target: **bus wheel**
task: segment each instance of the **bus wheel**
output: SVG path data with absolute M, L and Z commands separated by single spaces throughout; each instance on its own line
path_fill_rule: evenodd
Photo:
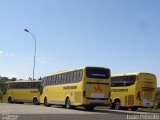
M 9 103 L 13 103 L 12 98 L 13 97 L 9 97 L 8 100 Z
M 116 100 L 114 104 L 114 108 L 117 110 L 120 110 L 121 106 L 120 104 L 120 100 Z
M 40 104 L 39 103 L 37 99 L 38 98 L 34 98 L 33 100 L 33 104 L 36 105 Z
M 133 111 L 137 111 L 138 107 L 131 107 L 132 112 Z
M 69 98 L 67 98 L 65 102 L 65 106 L 68 110 L 69 109 L 71 108 L 71 103 Z
M 95 107 L 96 106 L 85 106 L 85 109 L 91 111 L 93 111 Z
M 45 96 L 44 101 L 45 108 L 46 107 L 50 107 L 51 105 L 47 103 L 47 98 Z

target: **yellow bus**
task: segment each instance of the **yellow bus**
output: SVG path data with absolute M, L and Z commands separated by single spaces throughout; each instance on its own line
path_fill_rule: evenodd
M 43 105 L 48 106 L 55 104 L 61 105 L 66 108 L 72 108 L 78 106 L 82 106 L 89 110 L 94 110 L 94 107 L 97 106 L 109 105 L 110 103 L 110 96 L 111 84 L 110 69 L 102 67 L 82 67 L 82 68 L 71 70 L 59 72 L 45 77 L 42 80 L 42 84 L 43 90 L 41 91 L 40 102 L 45 104 Z
M 2 95 L 3 101 L 11 103 L 16 102 L 22 103 L 27 102 L 35 104 L 33 105 L 38 105 L 40 103 L 39 96 L 40 98 L 40 93 L 39 89 L 41 84 L 41 81 L 37 81 L 23 80 L 17 80 L 19 81 L 14 81 L 6 82 L 4 87 L 3 90 L 3 97 Z
M 135 111 L 139 108 L 140 108 L 144 107 L 149 108 L 154 106 L 156 90 L 157 86 L 157 82 L 156 77 L 154 74 L 146 73 L 128 73 L 126 74 L 120 74 L 112 75 L 111 80 L 111 96 L 112 104 L 111 108 L 118 109 L 126 109 L 131 108 L 131 110 Z

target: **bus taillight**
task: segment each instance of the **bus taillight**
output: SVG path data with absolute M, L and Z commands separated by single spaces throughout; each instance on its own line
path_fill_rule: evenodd
M 111 95 L 111 92 L 109 92 L 109 99 Z
M 138 99 L 140 102 L 141 99 L 140 92 L 138 92 L 137 95 L 136 99 L 137 97 L 137 101 Z
M 83 97 L 86 97 L 86 91 L 83 91 Z

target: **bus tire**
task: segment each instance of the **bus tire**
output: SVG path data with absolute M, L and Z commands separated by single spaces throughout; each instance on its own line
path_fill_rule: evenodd
M 114 103 L 111 103 L 109 107 L 110 109 L 114 109 L 115 107 L 114 108 Z
M 137 111 L 138 107 L 131 107 L 132 112 L 133 111 Z
M 129 108 L 127 107 L 123 107 L 120 109 L 124 110 L 128 110 Z
M 66 109 L 70 109 L 71 107 L 71 103 L 69 98 L 70 97 L 66 98 L 65 103 L 65 107 Z
M 13 97 L 9 97 L 8 99 L 8 103 L 13 103 L 12 98 Z
M 114 105 L 114 109 L 119 110 L 121 109 L 121 105 L 120 100 L 115 100 Z
M 36 105 L 40 104 L 39 103 L 37 98 L 34 98 L 33 100 L 33 104 Z
M 96 106 L 92 106 L 88 105 L 89 106 L 85 106 L 85 109 L 91 111 L 93 111 L 95 107 Z
M 46 107 L 50 107 L 51 105 L 47 103 L 47 98 L 45 96 L 44 101 L 45 108 Z

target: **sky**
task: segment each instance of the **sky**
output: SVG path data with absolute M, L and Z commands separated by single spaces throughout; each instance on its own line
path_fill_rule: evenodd
M 144 72 L 156 74 L 158 81 L 158 86 L 160 86 L 160 52 L 158 52 L 160 48 L 160 1 L 158 0 L 103 0 L 28 0 L 0 0 L 0 75 L 8 77 L 16 77 L 19 79 L 27 79 L 32 76 L 34 48 L 34 40 L 32 36 L 23 30 L 26 28 L 32 33 L 33 33 L 37 41 L 36 67 L 35 70 L 35 78 L 43 77 L 51 73 L 63 70 L 78 68 L 84 66 L 100 66 L 110 68 L 112 73 Z

